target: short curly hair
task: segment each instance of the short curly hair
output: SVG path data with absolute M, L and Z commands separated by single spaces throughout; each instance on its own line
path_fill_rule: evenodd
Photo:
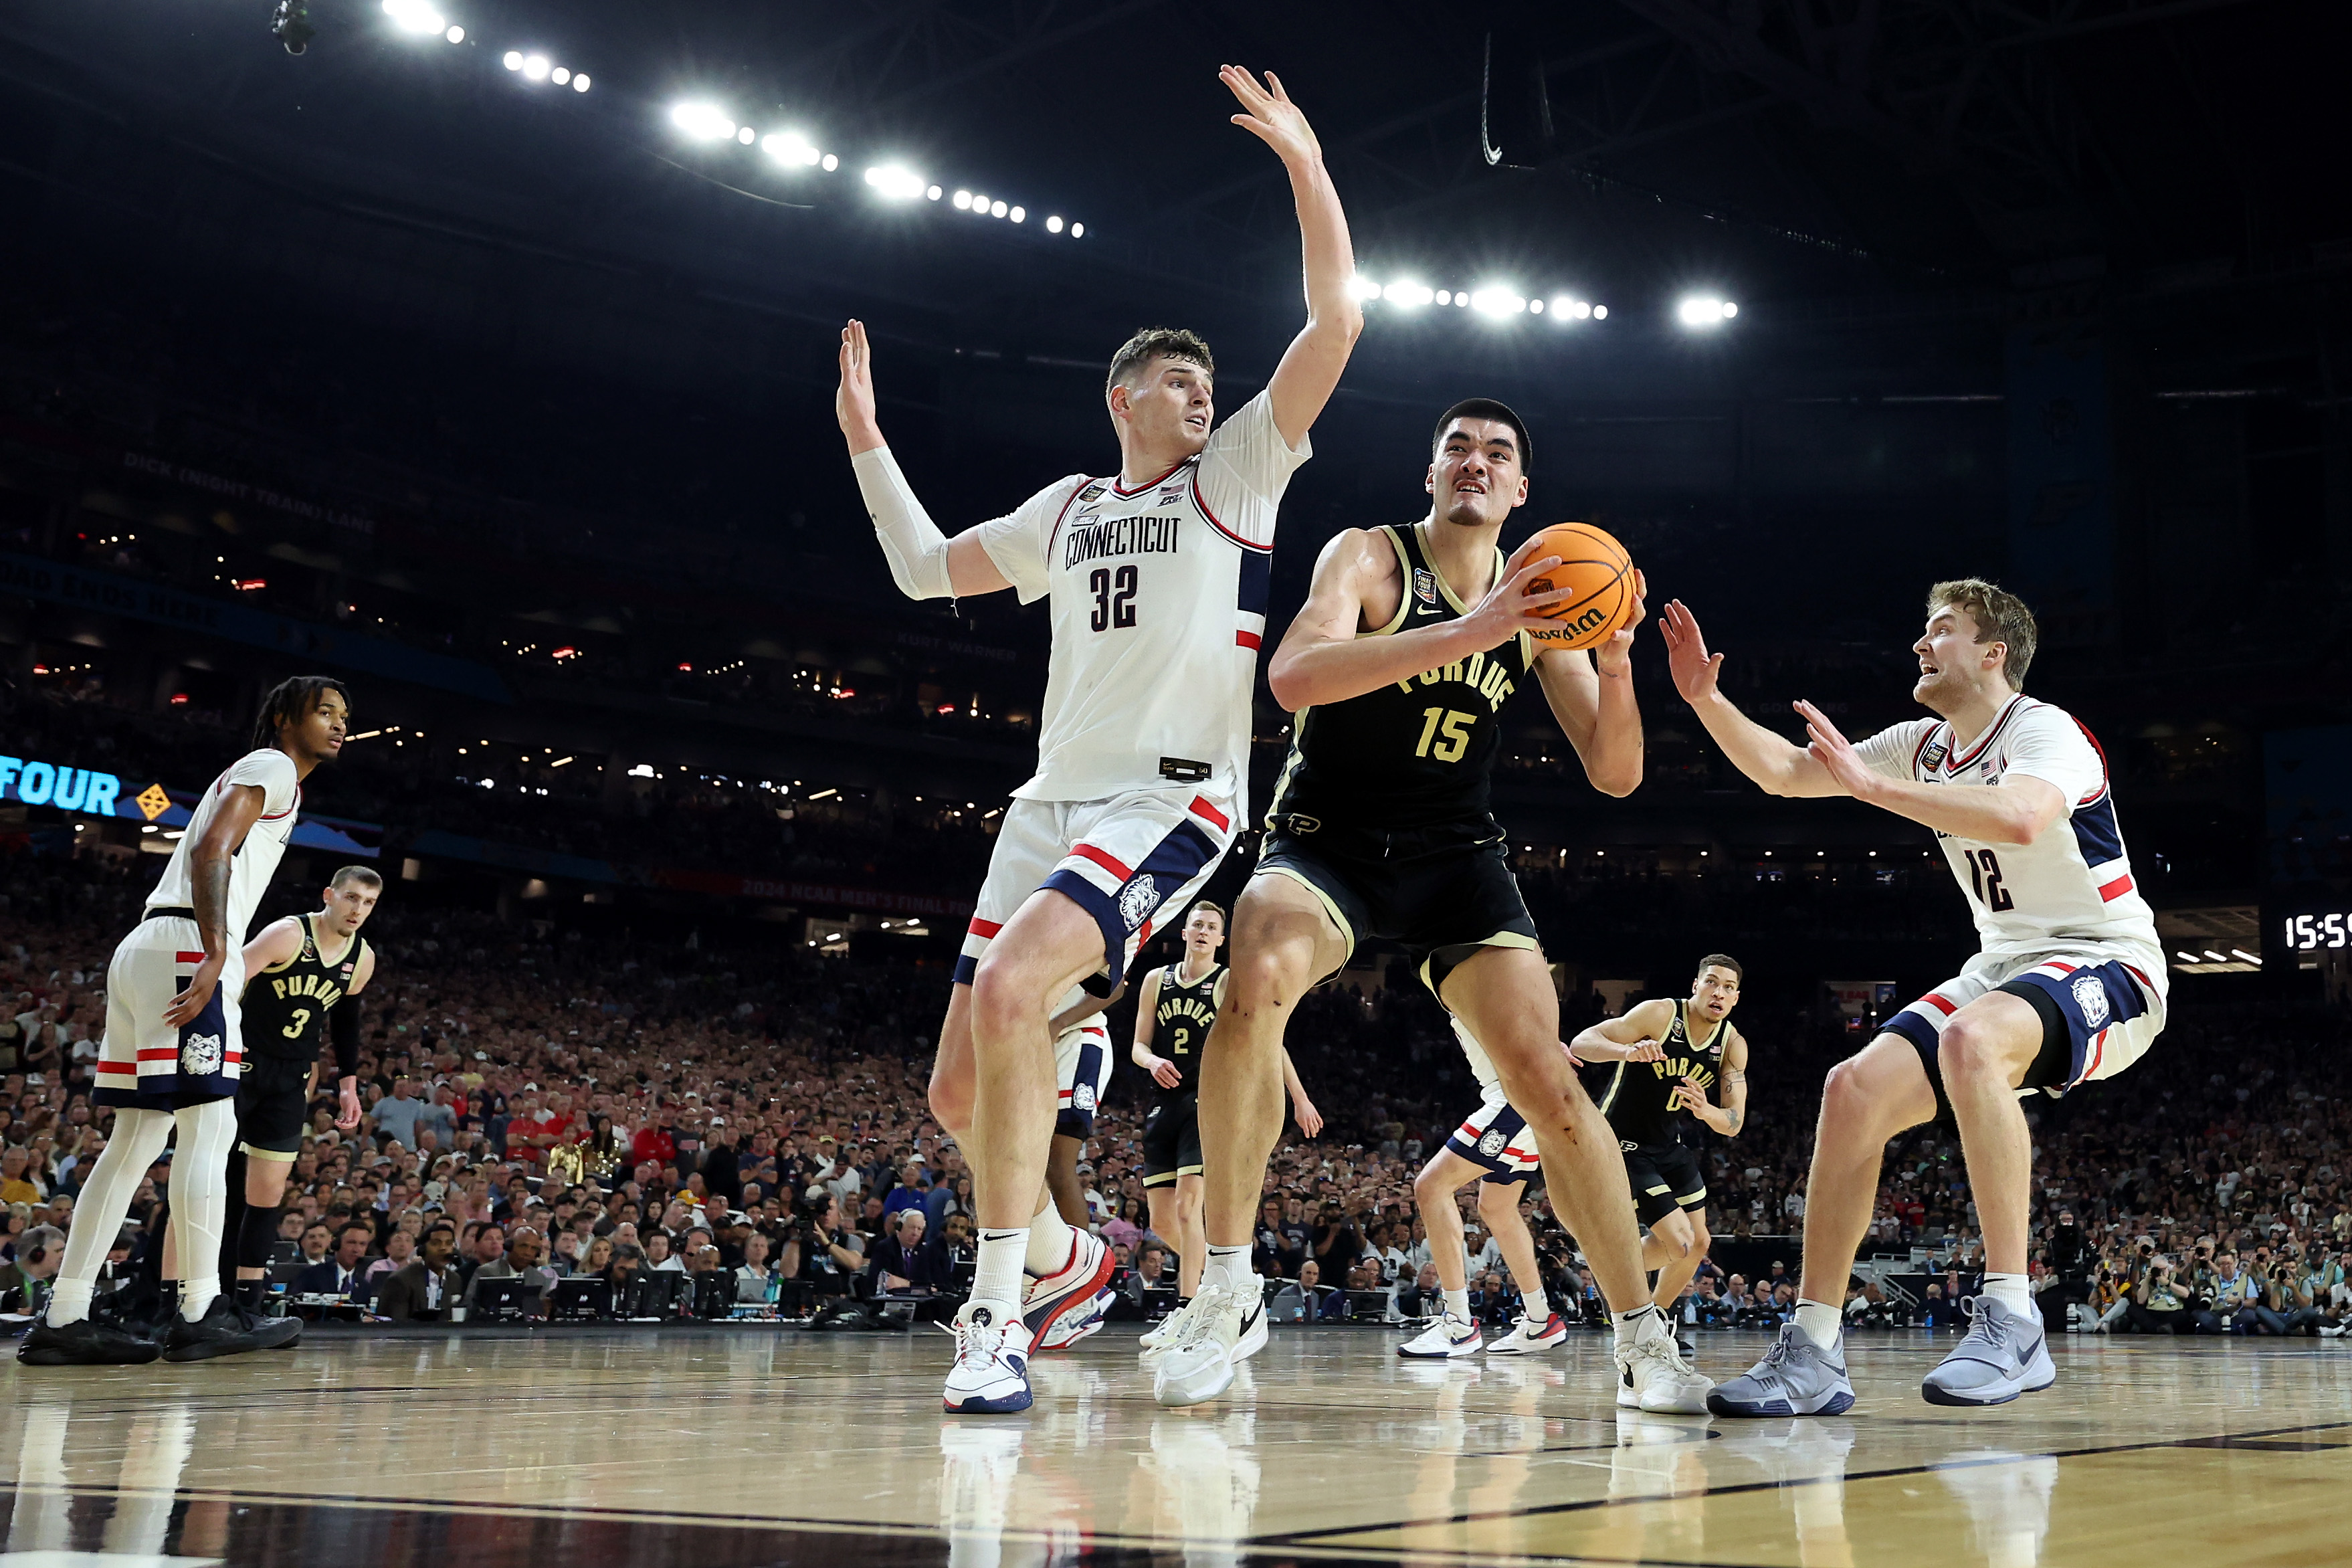
M 1193 363 L 1213 377 L 1215 367 L 1213 355 L 1203 339 L 1189 330 L 1150 326 L 1136 332 L 1117 351 L 1110 364 L 1106 389 L 1129 383 L 1151 359 L 1168 358 Z
M 1999 642 L 2005 646 L 2003 674 L 2012 690 L 2021 690 L 2038 643 L 2038 625 L 2032 611 L 2020 597 L 1984 579 L 1969 578 L 1939 582 L 1929 590 L 1926 611 L 1931 617 L 1940 608 L 1949 607 L 1968 612 L 1976 625 L 1978 644 Z

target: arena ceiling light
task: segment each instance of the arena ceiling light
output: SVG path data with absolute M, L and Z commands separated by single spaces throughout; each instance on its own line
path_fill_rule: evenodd
M 451 29 L 447 19 L 427 0 L 382 0 L 382 9 L 402 31 L 421 35 L 446 35 Z M 462 29 L 458 37 L 449 41 L 462 41 Z
M 819 164 L 822 155 L 820 150 L 803 134 L 793 130 L 768 133 L 760 140 L 761 149 L 781 163 L 790 166 L 814 167 Z
M 730 140 L 736 137 L 739 129 L 735 122 L 714 105 L 699 102 L 688 102 L 677 105 L 671 110 L 672 123 L 691 138 L 698 141 L 716 142 Z
M 922 199 L 929 191 L 936 200 L 938 189 L 923 177 L 898 165 L 889 164 L 870 167 L 865 171 L 864 180 L 887 200 L 909 201 Z
M 1527 312 L 1528 300 L 1507 286 L 1489 286 L 1473 291 L 1469 297 L 1471 307 L 1481 313 L 1493 317 L 1503 317 Z
M 1434 290 L 1423 284 L 1410 280 L 1394 280 L 1382 287 L 1379 295 L 1383 301 L 1407 309 L 1414 309 L 1430 304 L 1435 298 Z
M 1710 296 L 1690 296 L 1681 300 L 1676 308 L 1676 316 L 1684 326 L 1696 330 L 1711 329 L 1735 318 L 1738 308 L 1735 302 Z

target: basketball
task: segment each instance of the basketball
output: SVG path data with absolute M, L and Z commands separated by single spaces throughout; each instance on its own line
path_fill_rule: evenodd
M 1529 582 L 1526 592 L 1532 595 L 1566 588 L 1571 595 L 1539 612 L 1553 626 L 1529 634 L 1536 642 L 1579 651 L 1598 646 L 1624 626 L 1635 605 L 1635 572 L 1627 551 L 1612 535 L 1591 524 L 1570 521 L 1553 524 L 1542 531 L 1529 560 L 1559 555 L 1559 563 Z

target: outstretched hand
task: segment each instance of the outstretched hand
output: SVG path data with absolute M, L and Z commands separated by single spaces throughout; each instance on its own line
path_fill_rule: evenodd
M 1669 670 L 1679 694 L 1687 702 L 1695 706 L 1716 696 L 1723 655 L 1710 655 L 1696 617 L 1680 600 L 1669 602 L 1662 613 L 1659 627 L 1669 649 Z
M 1487 593 L 1463 620 L 1477 628 L 1480 649 L 1500 646 L 1524 632 L 1534 636 L 1549 630 L 1552 624 L 1541 612 L 1572 598 L 1573 589 L 1558 587 L 1530 595 L 1528 585 L 1562 559 L 1554 553 L 1541 552 L 1543 535 L 1538 531 L 1514 551 Z M 1412 592 L 1410 582 L 1402 585 L 1406 594 Z
M 1880 777 L 1864 760 L 1853 745 L 1823 713 L 1811 702 L 1800 700 L 1791 706 L 1806 722 L 1809 739 L 1808 752 L 1850 795 L 1867 800 Z
M 836 395 L 836 417 L 844 435 L 850 442 L 853 454 L 883 445 L 878 427 L 871 374 L 871 349 L 864 322 L 852 319 L 843 330 L 838 354 L 840 382 Z
M 1231 122 L 1251 132 L 1276 151 L 1288 164 L 1320 160 L 1319 142 L 1301 110 L 1291 101 L 1277 77 L 1268 70 L 1263 86 L 1247 68 L 1227 65 L 1220 67 L 1220 78 L 1247 111 L 1231 116 Z

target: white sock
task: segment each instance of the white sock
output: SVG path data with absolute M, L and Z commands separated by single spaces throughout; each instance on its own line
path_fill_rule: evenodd
M 1997 1299 L 2021 1315 L 2031 1316 L 2034 1312 L 2027 1274 L 2009 1272 L 1988 1272 L 1982 1276 L 1981 1293 Z
M 1033 1219 L 1027 1232 L 1025 1268 L 1030 1274 L 1043 1278 L 1059 1272 L 1069 1263 L 1074 1232 L 1049 1197 L 1045 1206 Z
M 92 1282 L 65 1279 L 57 1277 L 46 1310 L 46 1321 L 52 1327 L 63 1327 L 87 1319 L 94 1290 Z
M 1630 1311 L 1612 1314 L 1613 1342 L 1616 1348 L 1623 1349 L 1632 1345 L 1639 1338 L 1639 1331 L 1645 1321 L 1656 1321 L 1660 1331 L 1671 1337 L 1671 1330 L 1653 1303 L 1646 1303 Z
M 1465 1322 L 1471 1321 L 1471 1312 L 1468 1301 L 1467 1289 L 1460 1290 L 1443 1290 L 1444 1315 Z
M 982 1230 L 976 1247 L 974 1281 L 970 1300 L 990 1302 L 1017 1310 L 1024 1295 L 1024 1261 L 1029 1232 L 1024 1229 Z
M 1548 1321 L 1552 1310 L 1544 1289 L 1538 1285 L 1523 1292 L 1523 1315 L 1539 1325 Z
M 1205 1289 L 1214 1286 L 1238 1287 L 1254 1277 L 1250 1264 L 1250 1248 L 1247 1245 L 1224 1247 L 1211 1244 L 1206 1247 L 1201 1289 Z
M 1814 1345 L 1822 1350 L 1832 1350 L 1838 1345 L 1842 1329 L 1842 1316 L 1837 1307 L 1800 1298 L 1794 1318 L 1799 1328 Z

